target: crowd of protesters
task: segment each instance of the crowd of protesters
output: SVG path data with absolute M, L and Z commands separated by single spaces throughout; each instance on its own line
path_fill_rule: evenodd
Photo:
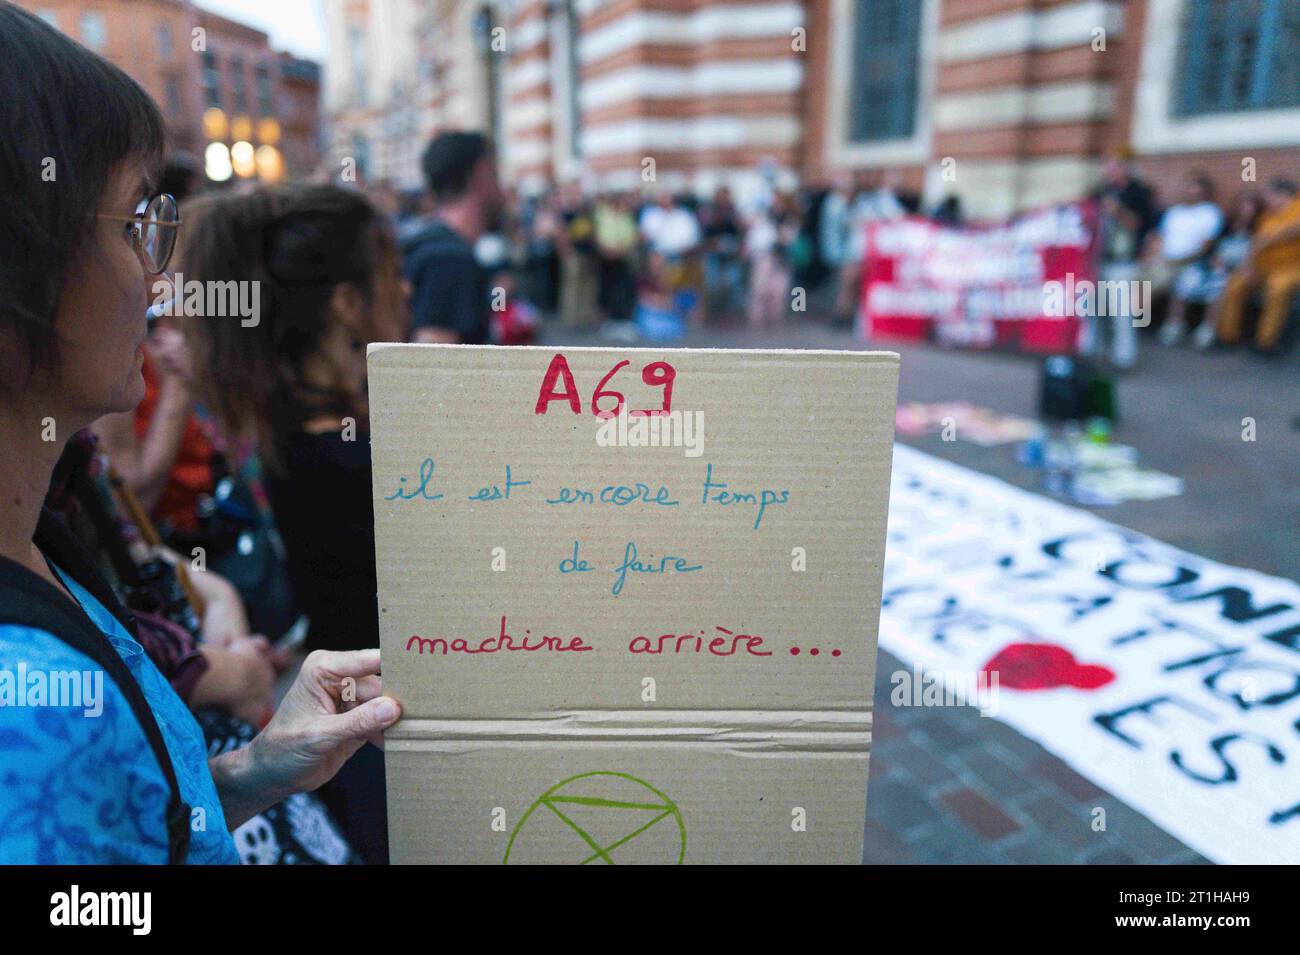
M 1266 354 L 1277 354 L 1300 286 L 1300 185 L 1284 177 L 1271 180 L 1261 188 L 1243 187 L 1221 207 L 1209 176 L 1194 170 L 1180 183 L 1177 199 L 1161 210 L 1154 193 L 1130 160 L 1118 155 L 1105 165 L 1105 181 L 1096 195 L 1100 203 L 1099 278 L 1104 281 L 1141 282 L 1149 292 L 1143 324 L 1150 320 L 1151 300 L 1158 298 L 1168 301 L 1158 340 L 1165 346 L 1175 346 L 1187 336 L 1191 311 L 1203 313 L 1192 337 L 1197 349 L 1240 344 L 1251 296 L 1262 292 L 1262 307 L 1255 326 L 1253 347 Z M 1111 361 L 1120 368 L 1131 368 L 1137 359 L 1137 322 L 1131 309 L 1108 316 L 1091 316 L 1082 345 L 1084 353 L 1101 354 L 1109 331 Z
M 256 185 L 191 195 L 194 177 L 164 163 L 159 108 L 123 73 L 36 18 L 0 1 L 0 276 L 0 498 L 0 672 L 107 671 L 100 723 L 67 709 L 0 708 L 0 862 L 385 862 L 387 853 L 381 732 L 399 718 L 398 704 L 381 693 L 365 348 L 375 342 L 499 343 L 526 340 L 539 311 L 561 323 L 633 338 L 655 313 L 703 323 L 732 317 L 760 330 L 788 320 L 797 288 L 822 295 L 822 311 L 845 323 L 857 309 L 867 224 L 919 211 L 919 201 L 882 173 L 839 178 L 821 193 L 781 189 L 772 175 L 741 202 L 723 187 L 703 202 L 662 189 L 591 196 L 574 183 L 526 199 L 500 187 L 492 143 L 476 132 L 440 133 L 423 154 L 427 207 L 417 216 L 345 185 Z M 1114 163 L 1101 196 L 1107 275 L 1163 269 L 1173 291 L 1169 340 L 1184 326 L 1188 304 L 1212 303 L 1203 325 L 1228 343 L 1241 337 L 1243 305 L 1257 286 L 1266 292 L 1256 341 L 1274 343 L 1300 276 L 1300 208 L 1293 183 L 1277 181 L 1220 212 L 1205 181 L 1193 176 L 1181 201 L 1157 216 L 1150 191 L 1126 164 Z M 199 284 L 259 287 L 257 321 L 190 311 L 146 325 L 156 285 L 176 272 Z M 946 200 L 932 215 L 959 223 L 960 204 Z M 58 180 L 40 179 L 52 157 Z
M 575 181 L 528 197 L 492 190 L 491 220 L 461 229 L 460 260 L 480 262 L 480 281 L 502 290 L 502 299 L 472 335 L 457 340 L 514 343 L 530 340 L 541 316 L 552 316 L 563 328 L 598 329 L 608 338 L 631 341 L 649 326 L 645 319 L 668 315 L 685 325 L 718 322 L 767 329 L 809 314 L 846 327 L 858 312 L 864 269 L 871 267 L 866 245 L 869 224 L 917 214 L 949 227 L 964 223 L 960 199 L 952 195 L 925 211 L 919 196 L 903 191 L 892 172 L 837 173 L 826 188 L 781 188 L 771 172 L 760 168 L 756 186 L 740 202 L 725 185 L 705 199 L 648 184 L 641 192 L 590 193 Z M 1141 311 L 1089 316 L 1082 333 L 1081 350 L 1128 369 L 1136 363 L 1140 327 L 1149 324 L 1154 304 L 1161 305 L 1160 343 L 1179 344 L 1199 316 L 1192 339 L 1199 349 L 1240 343 L 1251 297 L 1263 293 L 1262 311 L 1254 327 L 1254 347 L 1267 354 L 1279 350 L 1300 280 L 1297 228 L 1300 212 L 1296 183 L 1282 178 L 1240 189 L 1223 208 L 1207 175 L 1192 171 L 1163 209 L 1132 162 L 1119 157 L 1106 163 L 1102 183 L 1094 195 L 1099 207 L 1097 266 L 1100 281 L 1142 283 Z M 443 306 L 427 307 L 416 283 L 414 319 L 448 327 L 475 310 L 462 303 L 439 320 Z M 396 217 L 399 234 L 418 237 L 430 217 L 415 211 Z M 461 143 L 486 153 L 487 141 L 472 134 L 452 134 Z M 452 221 L 458 213 L 452 207 L 436 220 Z M 437 172 L 426 169 L 435 194 Z
M 527 197 L 485 184 L 466 191 L 473 206 L 486 205 L 486 218 L 475 215 L 462 222 L 461 199 L 449 199 L 442 167 L 466 168 L 491 149 L 487 140 L 475 133 L 449 133 L 423 157 L 429 196 L 410 197 L 392 217 L 407 258 L 407 273 L 414 285 L 412 308 L 419 340 L 494 341 L 507 344 L 528 340 L 541 316 L 552 317 L 563 328 L 598 330 L 609 338 L 633 340 L 647 315 L 673 315 L 685 324 L 719 322 L 771 329 L 807 307 L 793 294 L 796 288 L 818 293 L 818 303 L 839 323 L 849 324 L 855 311 L 867 224 L 919 211 L 919 196 L 898 193 L 893 178 L 868 173 L 842 177 L 826 190 L 783 188 L 772 170 L 760 169 L 743 201 L 724 185 L 705 198 L 649 183 L 639 191 L 593 192 L 575 180 Z M 460 302 L 428 303 L 420 291 L 429 229 L 447 239 L 442 224 L 454 222 L 460 240 L 458 262 L 477 261 L 475 280 L 503 294 L 473 334 L 454 326 L 458 318 L 479 311 Z M 430 325 L 452 329 L 457 338 L 430 337 L 422 330 Z M 462 269 L 448 265 L 437 270 L 439 280 Z M 386 198 L 392 190 L 382 183 L 369 192 Z M 935 215 L 959 216 L 949 201 Z

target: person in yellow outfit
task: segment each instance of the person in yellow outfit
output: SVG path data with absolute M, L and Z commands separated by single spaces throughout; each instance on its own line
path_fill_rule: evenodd
M 1300 189 L 1290 180 L 1273 180 L 1265 191 L 1266 211 L 1261 218 L 1247 257 L 1228 279 L 1213 326 L 1221 343 L 1231 345 L 1240 341 L 1242 324 L 1247 303 L 1255 290 L 1263 289 L 1264 303 L 1255 334 L 1255 346 L 1266 351 L 1275 349 L 1282 334 L 1293 298 L 1300 290 Z M 1207 326 L 1212 317 L 1207 315 Z

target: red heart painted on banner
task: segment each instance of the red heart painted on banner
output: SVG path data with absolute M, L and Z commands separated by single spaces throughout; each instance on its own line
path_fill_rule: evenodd
M 1013 643 L 1002 648 L 982 669 L 985 674 L 998 673 L 998 685 L 1017 690 L 1040 690 L 1066 686 L 1089 690 L 1094 690 L 1113 681 L 1117 674 L 1105 666 L 1081 663 L 1064 647 L 1048 643 Z

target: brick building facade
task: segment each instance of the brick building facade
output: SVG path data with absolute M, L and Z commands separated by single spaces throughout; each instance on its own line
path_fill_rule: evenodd
M 122 68 L 146 89 L 164 112 L 169 151 L 185 151 L 201 158 L 215 142 L 229 152 L 237 143 L 247 142 L 256 157 L 252 166 L 243 168 L 249 177 L 269 179 L 305 177 L 315 172 L 320 162 L 320 65 L 272 50 L 266 33 L 202 9 L 187 0 L 17 0 L 22 5 Z
M 1183 171 L 1208 170 L 1225 199 L 1248 179 L 1300 173 L 1300 92 L 1295 53 L 1300 47 L 1300 6 L 1289 0 L 662 0 L 327 0 L 330 46 L 326 98 L 335 157 L 362 151 L 370 174 L 417 188 L 419 147 L 438 128 L 478 128 L 496 131 L 505 176 L 525 189 L 579 176 L 599 187 L 636 187 L 652 159 L 657 183 L 705 191 L 723 180 L 743 190 L 765 162 L 804 182 L 826 182 L 837 170 L 892 169 L 930 202 L 955 192 L 973 217 L 996 217 L 1039 204 L 1076 197 L 1090 188 L 1107 153 L 1130 148 L 1152 182 L 1170 198 Z M 359 108 L 354 88 L 364 75 L 369 99 Z

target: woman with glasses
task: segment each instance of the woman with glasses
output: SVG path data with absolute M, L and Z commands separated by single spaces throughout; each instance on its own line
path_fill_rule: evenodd
M 270 723 L 249 745 L 209 760 L 196 722 L 136 641 L 132 621 L 42 502 L 64 441 L 102 415 L 130 410 L 143 396 L 142 364 L 149 290 L 167 265 L 179 225 L 172 201 L 149 186 L 162 148 L 162 122 L 157 108 L 129 77 L 28 13 L 0 0 L 0 273 L 0 583 L 0 863 L 153 862 L 233 863 L 239 859 L 228 830 L 292 793 L 318 788 L 368 739 L 374 740 L 399 717 L 396 702 L 380 694 L 378 650 L 312 654 Z
M 142 508 L 154 518 L 165 541 L 184 554 L 193 546 L 208 544 L 199 535 L 200 496 L 213 494 L 213 447 L 193 410 L 191 378 L 182 329 L 175 319 L 153 321 L 142 368 L 146 388 L 145 397 L 132 412 L 105 416 L 92 427 L 100 446 Z M 163 194 L 142 202 L 133 217 L 109 217 L 128 226 L 146 271 L 158 276 L 153 288 L 165 302 L 176 294 L 167 275 L 178 232 L 177 204 L 171 195 Z M 165 311 L 161 304 L 152 309 L 153 313 Z

